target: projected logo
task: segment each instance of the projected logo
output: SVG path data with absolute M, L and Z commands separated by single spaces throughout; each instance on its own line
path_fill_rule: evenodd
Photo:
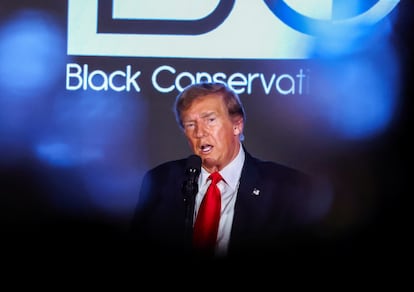
M 113 6 L 116 1 L 108 0 L 98 1 L 98 33 L 138 34 L 195 35 L 206 33 L 215 29 L 224 22 L 229 15 L 234 5 L 235 0 L 230 0 L 220 1 L 214 5 L 211 5 L 212 1 L 204 1 L 203 6 L 191 4 L 191 1 L 156 1 L 152 0 L 151 3 L 144 3 L 150 1 L 140 1 L 130 2 L 128 6 Z M 117 19 L 112 16 L 115 10 L 124 15 L 131 12 L 130 5 L 135 6 L 134 12 L 139 12 L 138 17 L 135 13 L 129 16 L 137 19 Z M 118 1 L 120 5 L 125 5 L 125 2 Z M 177 13 L 178 8 L 180 12 L 185 11 L 185 14 Z
M 354 28 L 360 26 L 362 29 L 373 25 L 388 15 L 395 7 L 399 2 L 399 0 L 342 0 L 322 1 L 312 0 L 306 1 L 288 0 L 283 1 L 275 0 L 263 0 L 276 17 L 280 18 L 287 25 L 296 30 L 306 34 L 317 35 L 326 31 L 338 28 L 350 27 Z
M 320 30 L 331 26 L 355 24 L 372 25 L 384 18 L 395 8 L 400 0 L 368 0 L 364 1 L 352 0 L 249 0 L 242 1 L 228 0 L 206 0 L 202 1 L 186 0 L 165 1 L 159 0 L 148 1 L 137 0 L 68 0 L 68 55 L 109 56 L 200 58 L 273 59 L 308 58 L 313 41 Z

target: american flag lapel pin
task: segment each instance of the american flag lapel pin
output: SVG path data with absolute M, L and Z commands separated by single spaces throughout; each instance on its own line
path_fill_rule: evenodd
M 253 195 L 258 196 L 260 194 L 260 190 L 256 188 L 254 188 L 252 193 Z

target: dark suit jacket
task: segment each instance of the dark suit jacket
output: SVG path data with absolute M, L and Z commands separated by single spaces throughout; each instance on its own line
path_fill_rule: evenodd
M 314 225 L 316 216 L 313 208 L 318 198 L 317 194 L 318 190 L 313 183 L 310 177 L 299 171 L 273 162 L 263 161 L 253 157 L 246 151 L 245 163 L 242 170 L 235 208 L 228 253 L 228 257 L 268 255 L 272 253 L 285 252 L 287 248 L 291 250 L 298 245 L 305 246 L 310 234 L 309 227 Z M 143 245 L 145 252 L 166 255 L 177 255 L 186 254 L 185 215 L 185 208 L 183 200 L 182 185 L 185 178 L 186 158 L 161 164 L 148 172 L 144 177 L 132 229 L 135 239 Z

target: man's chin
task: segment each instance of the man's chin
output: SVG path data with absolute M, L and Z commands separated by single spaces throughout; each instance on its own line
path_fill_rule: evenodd
M 216 159 L 214 159 L 210 157 L 202 157 L 202 163 L 203 167 L 211 172 L 216 171 L 217 169 L 217 163 Z

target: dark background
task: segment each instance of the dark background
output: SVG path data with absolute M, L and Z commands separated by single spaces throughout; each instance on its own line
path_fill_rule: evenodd
M 83 63 L 110 71 L 128 64 L 135 64 L 143 68 L 155 68 L 161 64 L 170 64 L 180 71 L 198 68 L 208 72 L 216 72 L 218 67 L 224 72 L 271 72 L 282 67 L 287 71 L 301 66 L 314 69 L 315 84 L 323 83 L 327 73 L 343 76 L 341 61 L 324 63 L 321 67 L 318 60 L 297 61 L 269 60 L 212 60 L 123 58 L 66 56 L 64 44 L 61 63 L 54 64 L 52 59 L 49 66 L 58 66 L 59 75 L 51 85 L 32 99 L 16 104 L 1 91 L 1 119 L 0 158 L 1 232 L 5 242 L 13 246 L 29 242 L 34 246 L 53 247 L 63 243 L 72 248 L 90 246 L 107 241 L 123 240 L 137 199 L 141 177 L 146 170 L 164 161 L 186 157 L 190 154 L 185 139 L 176 125 L 172 111 L 172 104 L 176 93 L 161 95 L 152 90 L 150 84 L 144 84 L 141 94 L 109 93 L 105 96 L 90 92 L 79 94 L 65 90 L 65 65 L 69 62 Z M 399 81 L 394 90 L 398 100 L 394 117 L 386 130 L 367 138 L 350 140 L 331 133 L 331 129 L 318 122 L 309 109 L 303 110 L 297 96 L 290 99 L 279 96 L 256 96 L 240 95 L 247 111 L 247 121 L 245 131 L 247 149 L 260 158 L 277 161 L 321 176 L 327 183 L 327 196 L 321 199 L 321 210 L 326 211 L 324 223 L 317 236 L 321 239 L 319 251 L 329 254 L 353 254 L 405 259 L 410 233 L 410 207 L 407 200 L 411 193 L 411 145 L 413 42 L 412 1 L 401 1 L 391 39 L 400 67 L 391 74 Z M 0 4 L 0 27 L 6 24 L 15 13 L 30 7 L 52 16 L 64 42 L 66 41 L 67 4 L 59 1 L 10 1 Z M 43 141 L 61 141 L 57 158 L 49 153 L 46 160 L 39 148 Z M 7 117 L 15 111 L 18 119 L 24 119 L 24 127 L 16 128 L 8 124 Z M 68 150 L 67 145 L 79 150 L 76 155 Z M 29 114 L 19 114 L 22 109 L 31 109 Z M 96 155 L 102 159 L 82 160 Z M 374 43 L 373 48 L 380 48 L 383 43 Z

